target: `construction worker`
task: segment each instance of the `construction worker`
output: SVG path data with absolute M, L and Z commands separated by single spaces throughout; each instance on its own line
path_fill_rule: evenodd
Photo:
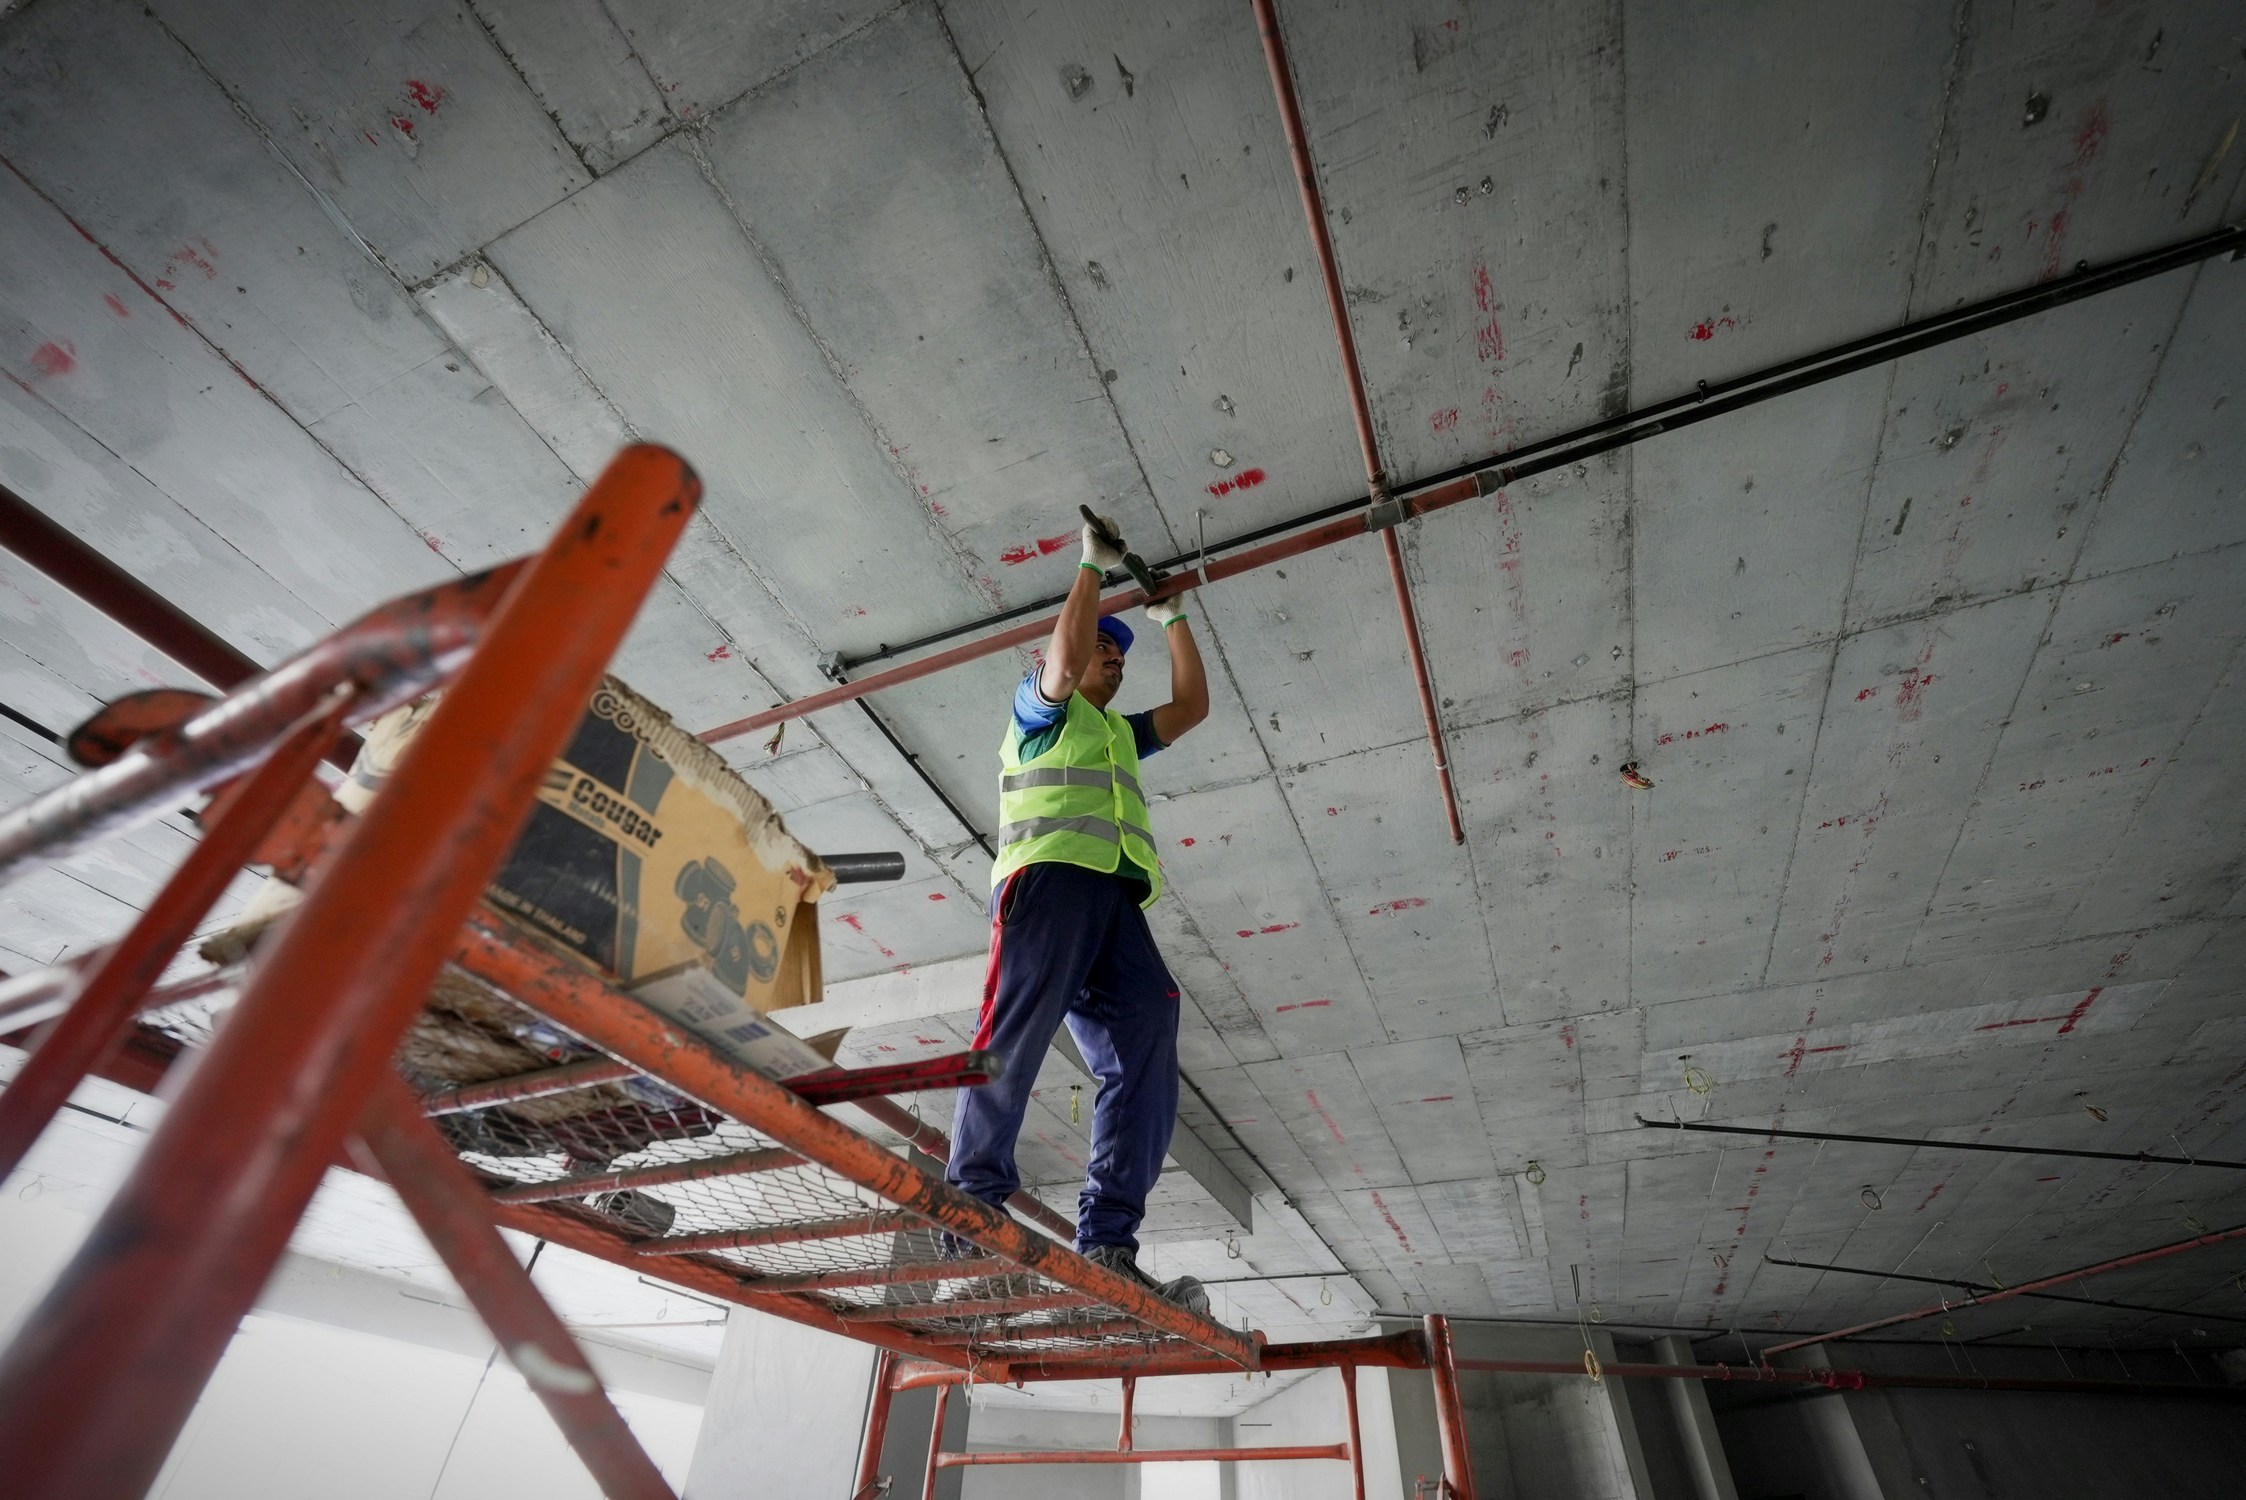
M 1203 667 L 1180 600 L 1148 604 L 1145 614 L 1163 629 L 1171 663 L 1171 701 L 1128 716 L 1112 710 L 1134 637 L 1128 625 L 1098 613 L 1103 576 L 1124 561 L 1114 523 L 1102 517 L 1107 535 L 1084 525 L 1082 563 L 1039 665 L 1019 685 L 1001 750 L 1000 807 L 991 952 L 974 1046 L 1003 1054 L 1004 1072 L 987 1084 L 959 1091 L 947 1178 L 981 1201 L 1001 1206 L 1021 1185 L 1013 1151 L 1047 1046 L 1065 1018 L 1099 1085 L 1093 1108 L 1091 1151 L 1078 1207 L 1077 1249 L 1089 1259 L 1205 1316 L 1208 1295 L 1191 1276 L 1157 1284 L 1136 1265 L 1136 1232 L 1171 1139 L 1177 1108 L 1179 996 L 1143 915 L 1159 896 L 1163 881 L 1140 777 L 1140 763 L 1204 720 L 1210 707 Z

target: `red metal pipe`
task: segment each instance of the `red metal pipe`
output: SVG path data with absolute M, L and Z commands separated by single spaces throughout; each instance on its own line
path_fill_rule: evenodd
M 1963 1307 L 1985 1305 L 2025 1295 L 2095 1275 L 2151 1262 L 2198 1248 L 2246 1238 L 2246 1224 L 2115 1258 L 1988 1293 L 1975 1293 L 1873 1321 L 1771 1346 L 1760 1352 L 1764 1360 L 1781 1353 L 1955 1311 Z
M 908 1143 L 940 1161 L 948 1161 L 951 1142 L 943 1132 L 917 1118 L 890 1099 L 876 1097 L 850 1101 L 860 1110 L 881 1125 L 902 1135 Z M 1023 1189 L 1009 1197 L 1008 1206 L 1015 1212 L 1057 1235 L 1065 1243 L 1074 1243 L 1075 1224 Z
M 1343 1386 L 1348 1434 L 1348 1446 L 1352 1471 L 1353 1500 L 1366 1500 L 1366 1495 L 1357 1382 L 1357 1366 L 1345 1363 L 1337 1368 Z
M 1004 1063 L 997 1053 L 973 1049 L 939 1056 L 856 1068 L 837 1067 L 788 1079 L 785 1086 L 800 1097 L 821 1106 L 894 1094 L 978 1086 L 996 1077 Z
M 881 1491 L 880 1463 L 894 1392 L 889 1379 L 898 1359 L 894 1352 L 884 1349 L 877 1357 L 859 1464 L 852 1494 L 853 1500 L 873 1500 Z
M 1377 502 L 1387 499 L 1386 475 L 1342 280 L 1273 0 L 1251 0 L 1309 232 L 1313 241 L 1331 319 L 1342 358 L 1346 386 L 1366 474 L 1368 490 Z M 1392 525 L 1383 531 L 1384 550 L 1405 633 L 1408 654 L 1453 844 L 1463 843 L 1464 835 L 1447 758 L 1447 750 L 1401 549 Z
M 468 658 L 492 613 L 507 596 L 526 565 L 518 561 L 384 604 L 257 678 L 247 681 L 173 732 L 134 744 L 110 764 L 76 778 L 0 816 L 0 883 L 12 878 L 34 859 L 57 860 L 103 836 L 153 820 L 196 794 L 235 776 L 262 760 L 274 741 L 342 683 L 358 687 L 347 722 L 362 723 L 447 681 Z
M 361 1167 L 388 1180 L 512 1363 L 544 1405 L 609 1500 L 675 1500 L 672 1490 L 610 1401 L 585 1356 L 494 1227 L 474 1178 L 421 1114 L 416 1100 L 394 1075 L 379 1080 L 362 1116 L 354 1150 Z
M 1132 1431 L 1136 1376 L 1124 1376 L 1121 1381 L 1121 1416 L 1118 1451 L 1124 1453 L 1132 1451 Z
M 468 1085 L 422 1097 L 423 1112 L 430 1117 L 467 1112 L 497 1105 L 522 1102 L 638 1077 L 637 1069 L 611 1059 L 597 1058 Z
M 754 1075 L 651 1011 L 608 988 L 590 973 L 512 937 L 499 917 L 477 910 L 470 914 L 460 955 L 466 969 L 577 1035 L 845 1179 L 996 1255 L 1136 1319 L 1150 1328 L 1194 1343 L 1245 1368 L 1256 1368 L 1258 1344 L 1249 1337 L 1189 1311 L 1033 1232 L 1002 1211 L 973 1199 L 826 1115 L 778 1084 Z
M 782 703 L 753 715 L 703 732 L 699 738 L 714 744 L 838 706 L 1049 635 L 1057 611 L 814 694 Z M 1360 512 L 1208 562 L 1207 567 L 1174 575 L 1162 584 L 1155 597 L 1170 598 L 1203 585 L 1261 569 L 1296 556 L 1363 537 L 1374 530 Z M 1486 494 L 1473 475 L 1416 490 L 1404 503 L 1409 516 L 1421 516 Z M 1148 602 L 1148 594 L 1132 589 L 1102 599 L 1098 613 L 1107 617 Z
M 936 1484 L 940 1463 L 943 1456 L 942 1443 L 950 1389 L 946 1387 L 938 1390 L 935 1401 L 927 1463 L 921 1500 L 935 1500 Z
M 701 487 L 682 459 L 661 449 L 635 445 L 614 460 L 499 607 L 475 654 L 407 753 L 387 793 L 370 808 L 302 905 L 277 928 L 247 988 L 85 1245 L 0 1359 L 0 1467 L 23 1500 L 85 1500 L 141 1495 L 155 1477 L 198 1395 L 441 968 L 459 927 L 526 822 L 538 786 L 695 507 Z M 424 634 L 405 658 L 426 665 L 437 658 Z M 324 671 L 319 693 L 348 673 Z
M 1405 634 L 1407 650 L 1445 812 L 1449 834 L 1454 845 L 1464 844 L 1465 836 L 1447 755 L 1447 746 L 1424 653 L 1423 640 L 1396 531 L 1392 526 L 1382 532 L 1384 553 Z
M 902 1210 L 885 1210 L 808 1223 L 678 1236 L 639 1242 L 634 1248 L 636 1254 L 646 1257 L 663 1257 L 803 1243 L 831 1239 L 883 1234 L 920 1227 L 919 1217 Z
M 1003 1465 L 1129 1464 L 1171 1462 L 1249 1462 L 1329 1459 L 1346 1460 L 1349 1456 L 1348 1444 L 1237 1448 L 1138 1450 L 1124 1452 L 1084 1451 L 979 1451 L 932 1454 L 932 1467 L 939 1468 Z M 948 1391 L 948 1386 L 939 1392 L 939 1403 Z
M 1440 1314 L 1428 1314 L 1424 1320 L 1424 1332 L 1434 1392 L 1445 1477 L 1449 1493 L 1458 1500 L 1476 1500 L 1463 1405 L 1457 1379 L 1457 1367 L 1447 1318 Z
M 1105 1351 L 1094 1355 L 1057 1358 L 1019 1357 L 1009 1363 L 1003 1383 L 1117 1379 L 1125 1375 L 1236 1374 L 1234 1367 L 1184 1350 L 1146 1350 L 1123 1356 Z M 1422 1334 L 1415 1330 L 1361 1338 L 1264 1345 L 1259 1368 L 1268 1373 L 1352 1365 L 1380 1368 L 1427 1369 L 1427 1350 Z M 995 1378 L 978 1371 L 973 1375 L 953 1365 L 901 1364 L 895 1377 L 899 1390 L 976 1380 L 991 1384 Z
M 12 1172 L 85 1075 L 128 1031 L 146 994 L 294 798 L 338 732 L 347 691 L 299 723 L 264 764 L 215 807 L 188 856 L 122 938 L 84 969 L 63 1002 L 68 1008 L 38 1042 L 20 1073 L 0 1096 L 0 1179 Z
M 259 674 L 259 665 L 5 486 L 0 484 L 0 544 L 211 685 L 227 690 Z

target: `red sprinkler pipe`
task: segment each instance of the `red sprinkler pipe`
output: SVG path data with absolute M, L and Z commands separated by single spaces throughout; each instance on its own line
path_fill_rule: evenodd
M 2037 1292 L 2087 1277 L 2150 1262 L 2199 1248 L 2246 1237 L 2245 1224 L 2138 1252 L 1987 1293 L 1976 1293 L 1857 1325 L 1772 1346 L 1761 1352 L 1765 1361 L 1777 1354 L 1951 1312 L 1963 1307 L 1985 1305 Z
M 1371 495 L 1378 508 L 1387 498 L 1386 477 L 1337 262 L 1273 0 L 1252 0 L 1278 107 L 1344 368 L 1345 380 Z M 1383 545 L 1406 636 L 1406 644 L 1453 844 L 1465 842 L 1442 730 L 1405 567 L 1393 524 L 1382 529 Z
M 529 817 L 537 788 L 699 501 L 700 483 L 676 454 L 638 445 L 620 453 L 506 595 L 458 679 L 380 797 L 258 959 L 248 987 L 90 1236 L 0 1359 L 0 1468 L 21 1500 L 101 1500 L 143 1494 L 156 1477 L 194 1403 L 434 982 L 462 923 Z
M 922 1494 L 922 1500 L 935 1500 L 937 1479 L 941 1461 L 945 1456 L 942 1449 L 943 1432 L 945 1424 L 950 1387 L 939 1388 L 936 1398 Z

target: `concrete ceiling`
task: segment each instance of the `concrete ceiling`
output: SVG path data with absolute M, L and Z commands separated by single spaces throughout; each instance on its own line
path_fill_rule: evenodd
M 1813 389 L 1413 523 L 1404 538 L 1469 838 L 1448 843 L 1379 549 L 1355 542 L 1207 590 L 1194 611 L 1216 674 L 1213 718 L 1149 769 L 1171 885 L 1154 923 L 1186 993 L 1188 1117 L 1259 1196 L 1258 1230 L 1228 1257 L 1214 1205 L 1181 1175 L 1156 1204 L 1160 1265 L 1234 1275 L 1235 1312 L 1280 1335 L 1380 1308 L 1763 1330 L 1831 1326 L 1926 1300 L 1926 1288 L 1763 1265 L 1764 1255 L 2008 1282 L 2246 1218 L 2236 1173 L 1646 1131 L 1635 1116 L 2246 1157 L 2244 419 L 2246 266 L 2215 261 Z M 32 0 L 0 21 L 0 478 L 253 656 L 270 662 L 380 600 L 533 547 L 620 441 L 646 435 L 688 454 L 710 494 L 617 668 L 690 728 L 714 725 L 824 685 L 819 666 L 1063 588 L 1078 501 L 1111 511 L 1151 555 L 1346 499 L 1362 485 L 1334 346 L 1249 11 L 1244 3 L 855 3 Z M 2246 28 L 2226 5 L 1415 4 L 1281 6 L 1384 449 L 1408 479 L 1938 310 L 2208 230 L 2245 210 Z M 824 927 L 830 994 L 859 1055 L 956 1046 L 978 997 L 989 860 L 878 725 L 850 706 L 724 749 L 815 848 L 906 848 L 906 880 L 836 893 Z M 181 669 L 0 553 L 0 703 L 49 731 Z M 0 965 L 34 966 L 114 932 L 190 835 L 177 823 L 0 892 Z M 2179 1320 L 2052 1303 L 1957 1316 L 1957 1331 L 2237 1342 L 2246 1257 L 2218 1248 L 2083 1290 L 2206 1315 Z M 1008 654 L 881 695 L 873 705 L 925 771 L 987 832 L 1003 706 L 1025 659 Z M 1022 1155 L 1065 1198 L 1084 1144 L 1056 1058 Z M 63 777 L 52 743 L 0 722 L 10 801 Z M 1166 666 L 1146 638 L 1123 706 L 1155 702 Z

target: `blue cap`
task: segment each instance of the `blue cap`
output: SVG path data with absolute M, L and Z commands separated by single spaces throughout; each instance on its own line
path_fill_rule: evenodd
M 1102 616 L 1098 622 L 1097 631 L 1110 637 L 1122 652 L 1127 655 L 1133 644 L 1134 634 L 1130 627 L 1120 619 L 1113 616 Z

